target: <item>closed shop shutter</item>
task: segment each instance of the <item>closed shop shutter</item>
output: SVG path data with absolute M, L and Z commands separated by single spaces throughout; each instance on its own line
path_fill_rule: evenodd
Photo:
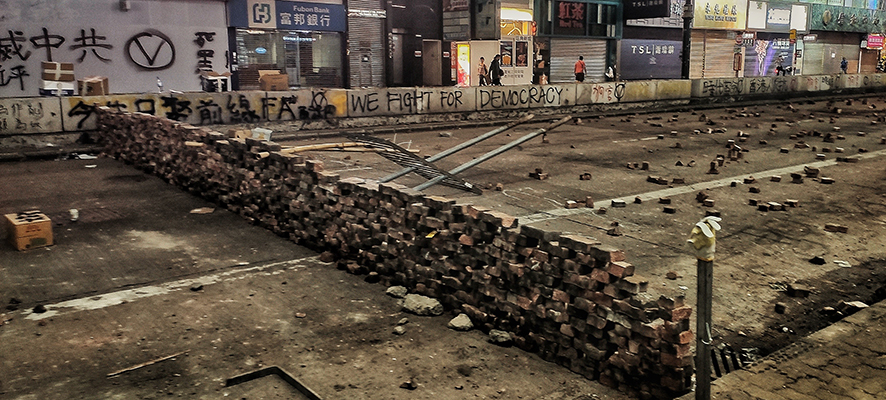
M 803 75 L 824 74 L 833 74 L 840 73 L 840 62 L 844 56 L 848 62 L 848 72 L 853 73 L 857 72 L 859 57 L 859 44 L 863 35 L 857 33 L 839 32 L 813 32 L 818 36 L 814 43 L 805 43 L 803 70 Z
M 550 74 L 549 83 L 556 83 L 575 82 L 574 65 L 579 56 L 583 56 L 586 64 L 586 82 L 598 82 L 603 81 L 606 68 L 607 40 L 577 39 L 561 39 L 551 38 Z
M 354 16 L 348 18 L 348 33 L 349 53 L 348 60 L 350 67 L 350 87 L 356 88 L 361 87 L 367 87 L 384 86 L 385 80 L 385 69 L 384 64 L 387 57 L 386 45 L 387 39 L 382 30 L 386 19 Z M 368 10 L 378 9 L 378 1 L 353 0 L 349 3 L 349 7 Z
M 703 78 L 721 78 L 736 77 L 733 69 L 734 51 L 736 44 L 734 36 L 730 39 L 727 35 L 733 32 L 708 30 L 693 30 L 691 39 L 690 62 L 690 78 L 694 79 Z
M 815 42 L 817 43 L 804 43 L 804 50 L 802 56 L 802 66 L 801 73 L 804 75 L 816 75 L 823 74 L 823 61 L 825 58 L 825 45 L 822 43 Z
M 877 61 L 878 63 L 879 50 L 864 49 L 861 53 L 861 58 L 860 62 L 861 66 L 861 73 L 876 73 Z

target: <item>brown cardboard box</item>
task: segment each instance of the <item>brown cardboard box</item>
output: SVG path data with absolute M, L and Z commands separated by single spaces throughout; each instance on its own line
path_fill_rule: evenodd
M 78 95 L 82 96 L 86 96 L 109 95 L 109 82 L 107 77 L 97 76 L 93 76 L 91 77 L 86 77 L 77 80 Z
M 42 80 L 52 81 L 75 82 L 74 71 L 74 67 L 73 63 L 47 62 L 43 61 L 42 64 Z
M 289 85 L 288 82 L 288 74 L 281 74 L 277 71 L 269 71 L 261 70 L 259 79 L 261 90 L 266 91 L 281 91 L 288 90 Z
M 49 246 L 53 244 L 52 222 L 45 214 L 35 210 L 16 214 L 6 214 L 7 235 L 10 242 L 17 250 L 21 251 L 38 247 Z

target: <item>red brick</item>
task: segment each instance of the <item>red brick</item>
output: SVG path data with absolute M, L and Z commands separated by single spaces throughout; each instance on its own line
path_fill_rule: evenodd
M 631 264 L 623 261 L 614 261 L 609 263 L 607 270 L 610 274 L 616 277 L 621 278 L 633 275 L 636 268 Z
M 560 333 L 563 333 L 562 334 L 570 337 L 574 337 L 576 335 L 572 326 L 568 324 L 561 324 L 560 327 Z
M 572 298 L 568 295 L 570 294 L 558 289 L 554 289 L 554 294 L 550 297 L 553 299 L 562 303 L 572 303 Z
M 671 321 L 677 321 L 682 320 L 690 318 L 692 312 L 692 308 L 687 306 L 683 306 L 675 309 L 671 311 Z
M 594 268 L 591 272 L 590 277 L 595 280 L 599 282 L 608 284 L 610 282 L 611 278 L 610 274 L 606 271 L 602 269 L 598 268 Z

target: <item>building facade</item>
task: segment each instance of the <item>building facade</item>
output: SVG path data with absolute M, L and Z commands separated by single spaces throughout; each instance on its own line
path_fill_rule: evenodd
M 228 41 L 225 25 L 225 2 L 221 0 L 200 1 L 196 0 L 163 1 L 159 0 L 34 0 L 26 2 L 4 2 L 0 14 L 0 97 L 38 96 L 40 90 L 54 79 L 44 79 L 41 62 L 72 63 L 74 80 L 95 76 L 108 78 L 109 91 L 113 93 L 131 93 L 158 92 L 162 83 L 162 90 L 196 91 L 201 89 L 201 72 L 228 73 L 227 45 Z

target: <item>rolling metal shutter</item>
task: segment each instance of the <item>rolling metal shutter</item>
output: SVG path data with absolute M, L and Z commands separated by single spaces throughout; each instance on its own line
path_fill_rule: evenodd
M 731 32 L 726 31 L 704 30 L 693 30 L 691 39 L 690 60 L 690 78 L 694 79 L 703 78 L 723 78 L 736 77 L 733 68 L 733 56 L 736 43 L 734 36 L 730 39 L 727 35 Z
M 575 82 L 574 65 L 579 56 L 583 56 L 586 64 L 586 82 L 600 82 L 604 80 L 604 73 L 606 68 L 607 40 L 579 39 L 561 39 L 551 38 L 550 74 L 549 83 L 562 83 Z
M 802 66 L 801 73 L 804 75 L 814 75 L 823 74 L 823 61 L 825 58 L 825 43 L 804 43 L 804 50 L 802 54 Z
M 348 20 L 348 34 L 349 52 L 348 61 L 350 68 L 349 72 L 350 78 L 350 87 L 354 88 L 365 87 L 385 87 L 385 61 L 388 57 L 386 46 L 387 40 L 384 35 L 384 25 L 386 20 L 382 18 L 351 16 Z M 381 11 L 378 0 L 350 0 L 348 4 L 348 9 L 377 10 Z M 367 55 L 368 61 L 363 61 Z

